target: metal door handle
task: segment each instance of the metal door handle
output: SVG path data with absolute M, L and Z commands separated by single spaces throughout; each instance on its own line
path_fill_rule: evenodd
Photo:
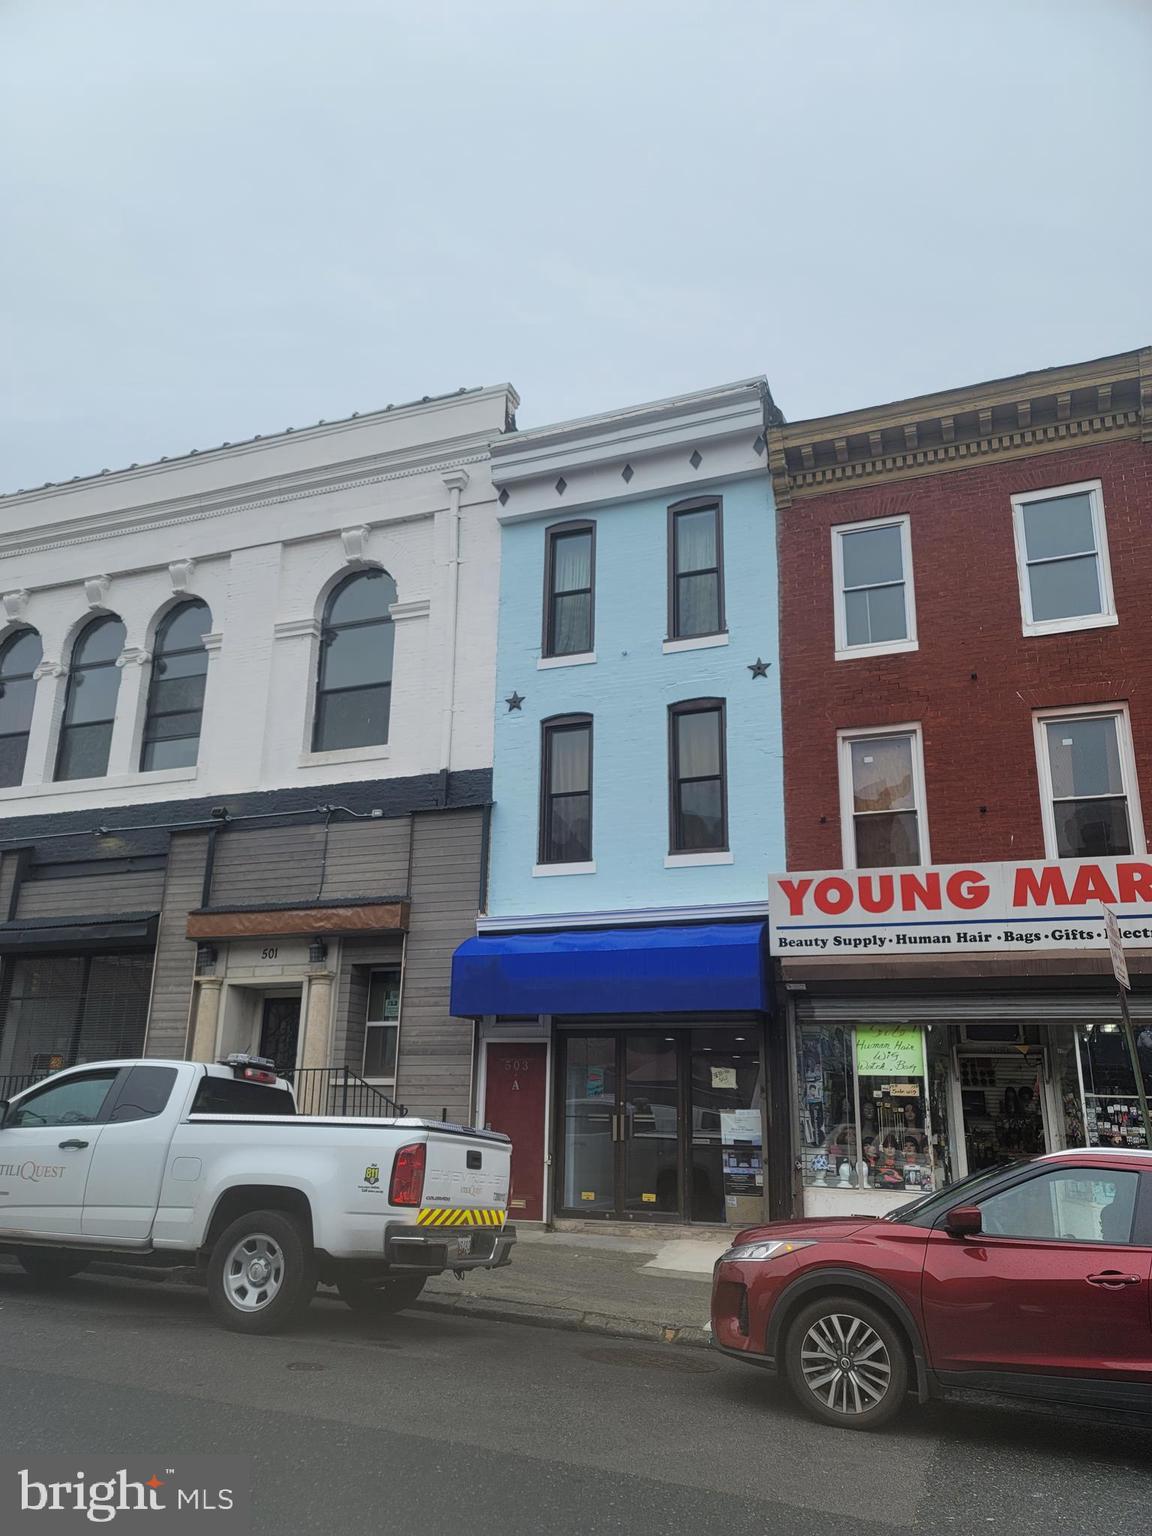
M 1141 1276 L 1123 1273 L 1115 1270 L 1101 1272 L 1087 1277 L 1087 1282 L 1102 1288 L 1117 1289 L 1122 1287 L 1141 1283 Z
M 76 1138 L 72 1138 L 63 1141 L 58 1145 L 62 1149 L 86 1149 L 89 1145 L 88 1141 Z
M 620 1139 L 619 1128 L 619 1116 L 613 1111 L 610 1117 L 612 1129 L 611 1138 L 614 1143 Z

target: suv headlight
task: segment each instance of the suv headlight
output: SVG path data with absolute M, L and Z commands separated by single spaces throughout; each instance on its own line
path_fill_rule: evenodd
M 753 1242 L 735 1246 L 723 1254 L 719 1262 L 730 1261 L 760 1261 L 776 1258 L 812 1245 L 814 1240 L 801 1240 L 778 1239 Z

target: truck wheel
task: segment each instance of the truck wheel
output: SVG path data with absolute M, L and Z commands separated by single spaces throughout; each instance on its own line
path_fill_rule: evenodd
M 411 1305 L 422 1292 L 426 1277 L 421 1275 L 371 1280 L 347 1276 L 338 1281 L 339 1295 L 351 1309 L 359 1313 L 381 1316 L 393 1314 Z
M 835 1295 L 814 1302 L 800 1312 L 789 1329 L 784 1354 L 785 1371 L 795 1396 L 809 1414 L 824 1423 L 848 1429 L 873 1430 L 888 1424 L 903 1408 L 910 1378 L 904 1337 L 884 1312 L 853 1296 Z
M 25 1273 L 38 1285 L 47 1288 L 59 1285 L 88 1268 L 89 1261 L 86 1257 L 44 1249 L 19 1249 L 16 1256 Z
M 208 1299 L 218 1321 L 231 1330 L 263 1335 L 283 1330 L 299 1319 L 308 1308 L 316 1287 L 316 1264 L 311 1245 L 296 1220 L 282 1212 L 265 1210 L 249 1212 L 236 1219 L 221 1233 L 213 1248 L 208 1267 Z

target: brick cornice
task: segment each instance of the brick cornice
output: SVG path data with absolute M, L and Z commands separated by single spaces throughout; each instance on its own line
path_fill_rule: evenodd
M 965 469 L 988 458 L 1006 461 L 1082 447 L 1099 438 L 1152 440 L 1152 347 L 1138 351 L 816 419 L 770 427 L 768 434 L 769 463 L 778 506 L 788 506 L 792 500 L 862 486 Z

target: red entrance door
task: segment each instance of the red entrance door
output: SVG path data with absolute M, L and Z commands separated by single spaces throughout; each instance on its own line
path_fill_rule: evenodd
M 508 1135 L 513 1142 L 509 1214 L 511 1219 L 543 1221 L 547 1046 L 545 1042 L 491 1042 L 487 1043 L 484 1122 L 492 1128 Z

